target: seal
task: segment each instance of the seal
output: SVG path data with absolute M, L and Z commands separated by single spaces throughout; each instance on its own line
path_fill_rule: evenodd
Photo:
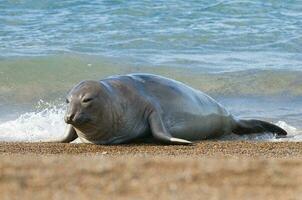
M 112 76 L 99 81 L 86 80 L 81 82 L 74 87 L 69 93 L 66 100 L 68 106 L 65 117 L 65 121 L 68 125 L 64 137 L 59 139 L 58 142 L 70 142 L 79 137 L 83 143 L 104 144 L 115 144 L 128 143 L 138 139 L 152 138 L 162 143 L 175 144 L 191 144 L 193 141 L 213 138 L 232 133 L 240 135 L 245 134 L 271 132 L 280 136 L 288 134 L 285 130 L 273 124 L 264 121 L 256 120 L 242 120 L 238 119 L 231 114 L 221 105 L 212 98 L 202 92 L 188 86 L 180 82 L 157 75 L 147 74 L 127 74 L 129 75 Z

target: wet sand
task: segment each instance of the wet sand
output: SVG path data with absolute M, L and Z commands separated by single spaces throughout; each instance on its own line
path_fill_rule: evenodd
M 188 146 L 175 146 L 152 144 L 139 144 L 111 146 L 76 144 L 24 143 L 0 143 L 0 199 L 113 199 L 243 199 L 302 199 L 302 142 L 271 142 L 207 141 Z

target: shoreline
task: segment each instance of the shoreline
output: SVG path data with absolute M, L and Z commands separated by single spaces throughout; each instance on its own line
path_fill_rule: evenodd
M 33 143 L 0 143 L 0 199 L 118 199 L 254 199 L 302 199 L 302 142 L 222 141 L 202 141 L 190 146 L 174 145 L 144 144 L 134 144 L 109 146 L 85 144 Z
M 105 152 L 111 156 L 128 156 L 130 155 L 135 156 L 139 155 L 150 156 L 174 156 L 178 157 L 182 156 L 199 157 L 214 157 L 221 156 L 229 158 L 239 158 L 243 157 L 258 158 L 302 158 L 302 142 L 290 142 L 282 141 L 278 142 L 256 141 L 226 141 L 208 140 L 206 141 L 197 142 L 192 145 L 165 145 L 153 143 L 136 143 L 132 144 L 110 145 L 79 144 L 63 143 L 44 143 L 0 142 L 0 154 L 37 154 L 41 155 L 56 154 L 61 154 L 65 155 L 72 154 L 93 154 L 98 155 Z

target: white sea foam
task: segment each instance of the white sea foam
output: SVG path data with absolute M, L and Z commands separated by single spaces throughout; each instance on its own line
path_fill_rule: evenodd
M 279 121 L 275 124 L 278 126 L 282 128 L 288 132 L 288 134 L 286 138 L 283 138 L 277 139 L 275 140 L 288 141 L 302 141 L 302 130 L 297 129 L 296 127 L 292 126 L 287 123 L 283 121 Z
M 16 119 L 4 122 L 0 122 L 0 141 L 17 142 L 33 142 L 46 141 L 50 139 L 58 138 L 63 135 L 64 131 L 65 125 L 63 118 L 65 110 L 63 106 L 58 106 L 45 103 L 42 101 L 38 103 L 37 110 L 39 111 L 32 112 L 28 112 L 21 115 Z

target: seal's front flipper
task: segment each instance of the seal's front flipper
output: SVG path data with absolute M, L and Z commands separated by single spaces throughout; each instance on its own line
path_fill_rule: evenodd
M 172 137 L 171 135 L 166 129 L 159 114 L 155 111 L 154 111 L 150 114 L 149 119 L 149 123 L 152 133 L 153 137 L 164 143 L 171 144 L 192 144 L 192 142 L 188 141 L 183 139 L 177 138 Z
M 67 125 L 66 129 L 65 130 L 64 136 L 62 138 L 56 139 L 54 139 L 46 142 L 51 142 L 66 143 L 72 142 L 74 140 L 79 136 L 77 135 L 75 129 L 71 126 L 73 125 Z
M 281 128 L 275 125 L 268 122 L 263 121 L 259 120 L 237 120 L 235 128 L 231 131 L 234 133 L 240 135 L 247 134 L 258 133 L 269 132 L 277 134 L 278 137 L 287 135 L 287 132 Z
M 77 138 L 79 136 L 76 133 L 75 129 L 71 126 L 73 125 L 67 125 L 65 132 L 65 136 L 66 137 L 62 138 L 60 142 L 64 143 L 68 143 L 71 142 Z

